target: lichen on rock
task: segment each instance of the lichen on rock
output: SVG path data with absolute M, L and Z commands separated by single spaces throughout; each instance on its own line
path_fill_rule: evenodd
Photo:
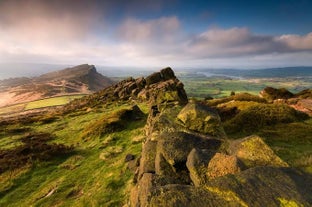
M 180 112 L 177 117 L 185 126 L 187 128 L 194 131 L 208 135 L 210 135 L 216 137 L 224 138 L 227 136 L 226 135 L 221 124 L 221 120 L 217 112 L 207 106 L 197 103 L 188 103 Z
M 288 164 L 285 162 L 275 154 L 271 148 L 259 137 L 254 135 L 255 136 L 250 136 L 245 138 L 233 141 L 230 145 L 229 150 L 231 154 L 236 155 L 239 160 L 241 160 L 244 165 L 248 168 L 259 166 L 269 166 L 284 167 L 288 167 Z

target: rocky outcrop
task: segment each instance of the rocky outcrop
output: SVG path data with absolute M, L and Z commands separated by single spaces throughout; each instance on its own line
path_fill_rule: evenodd
M 226 136 L 224 131 L 221 125 L 221 120 L 217 112 L 213 110 L 213 109 L 201 104 L 197 103 L 188 103 L 180 112 L 177 116 L 179 120 L 183 122 L 184 126 L 191 130 L 204 134 L 210 135 L 211 136 L 223 138 Z
M 269 101 L 273 101 L 277 99 L 288 99 L 294 97 L 294 94 L 288 91 L 287 89 L 283 88 L 277 89 L 270 87 L 266 87 L 260 92 L 260 96 L 264 98 Z
M 178 95 L 166 95 L 158 88 L 175 81 L 175 86 L 168 90 L 169 94 L 184 91 L 182 87 L 177 87 L 178 83 L 169 69 L 165 69 L 167 76 L 160 73 L 155 73 L 145 79 L 146 90 L 140 90 L 138 98 L 146 99 L 150 96 L 142 94 L 154 94 L 152 98 L 148 98 L 151 107 L 145 128 L 147 137 L 143 147 L 137 178 L 131 192 L 130 200 L 131 206 L 137 207 L 142 206 L 192 206 L 196 207 L 231 206 L 282 206 L 286 205 L 301 206 L 311 206 L 312 202 L 311 192 L 312 176 L 288 167 L 287 163 L 280 159 L 260 137 L 252 136 L 232 141 L 227 139 L 217 113 L 209 107 L 194 103 L 184 104 L 188 101 Z M 160 95 L 162 101 L 158 100 Z
M 145 78 L 143 77 L 135 79 L 131 77 L 103 90 L 79 100 L 72 102 L 65 107 L 65 112 L 82 108 L 93 107 L 98 105 L 110 103 L 115 102 L 124 101 L 135 100 L 139 102 L 148 102 L 156 106 L 160 110 L 166 106 L 181 105 L 185 105 L 188 101 L 187 96 L 182 83 L 176 78 L 172 69 L 168 67 L 164 69 Z
M 287 104 L 297 110 L 303 112 L 307 114 L 311 117 L 312 115 L 312 91 L 311 89 L 307 89 L 300 92 L 296 94 L 294 94 L 283 88 L 281 89 L 277 89 L 270 87 L 266 87 L 265 89 L 260 92 L 260 96 L 261 96 L 267 100 L 276 103 L 280 103 Z

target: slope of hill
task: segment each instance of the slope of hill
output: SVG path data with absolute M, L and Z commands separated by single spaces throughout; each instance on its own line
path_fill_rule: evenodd
M 55 111 L 0 120 L 0 206 L 169 206 L 211 206 L 312 206 L 312 200 L 312 158 L 311 144 L 312 126 L 311 117 L 296 110 L 283 103 L 271 103 L 264 99 L 254 95 L 238 94 L 230 98 L 200 102 L 189 101 L 181 83 L 170 68 L 166 68 L 145 78 L 128 79 L 91 95 L 78 99 Z M 309 92 L 303 92 L 296 98 L 309 98 Z
M 71 94 L 88 94 L 102 89 L 106 87 L 111 85 L 113 81 L 97 72 L 95 67 L 92 65 L 83 64 L 85 65 L 81 65 L 54 72 L 47 73 L 38 77 L 30 78 L 16 78 L 8 79 L 0 81 L 0 107 L 3 106 L 32 101 L 49 97 L 59 96 Z

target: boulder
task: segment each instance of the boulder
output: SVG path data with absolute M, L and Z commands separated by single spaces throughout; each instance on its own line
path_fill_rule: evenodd
M 174 79 L 176 78 L 173 71 L 170 67 L 166 67 L 168 68 L 165 68 L 160 71 L 161 75 L 164 80 Z
M 138 206 L 148 206 L 151 195 L 151 193 L 150 193 L 152 190 L 154 185 L 153 181 L 155 176 L 153 174 L 149 173 L 144 173 L 142 177 L 139 181 L 137 186 L 132 189 L 131 192 L 130 198 L 131 206 L 137 207 Z
M 164 158 L 161 152 L 157 151 L 155 162 L 155 173 L 158 175 L 166 177 L 174 177 L 175 172 L 174 172 L 173 168 Z
M 132 154 L 127 154 L 125 158 L 125 162 L 128 162 L 135 159 L 135 156 Z
M 242 139 L 236 140 L 231 143 L 230 142 L 229 151 L 232 155 L 238 156 L 236 157 L 243 163 L 245 167 L 250 168 L 260 166 L 267 166 L 286 167 L 289 165 L 288 164 L 278 157 L 268 145 L 258 136 L 253 135 Z
M 165 159 L 161 153 L 162 152 L 157 151 L 155 162 L 155 167 L 156 175 L 158 175 L 158 182 L 163 184 L 161 185 L 172 184 L 190 184 L 191 181 L 189 176 L 189 172 L 185 164 L 186 163 L 180 163 L 173 166 L 168 163 Z
M 227 136 L 226 135 L 221 124 L 221 120 L 218 114 L 212 109 L 207 106 L 197 103 L 188 103 L 180 112 L 177 117 L 184 125 L 187 128 L 194 131 L 208 135 L 209 135 L 222 138 Z
M 148 90 L 152 93 L 150 101 L 156 104 L 157 104 L 158 108 L 160 109 L 165 108 L 169 105 L 169 106 L 176 105 L 185 105 L 188 101 L 188 99 L 182 83 L 177 79 L 170 79 L 168 80 L 160 83 L 156 85 L 151 89 Z
M 164 109 L 160 114 L 160 112 L 157 106 L 152 106 L 148 116 L 146 125 L 145 126 L 146 133 L 150 139 L 154 140 L 158 140 L 161 134 L 165 132 L 171 132 L 178 131 L 183 128 L 178 124 L 176 122 L 176 117 L 181 107 L 177 106 L 169 108 Z
M 228 155 L 220 153 L 216 153 L 209 162 L 207 170 L 207 174 L 208 178 L 214 178 L 222 176 L 229 174 L 235 174 L 240 172 L 241 171 L 237 157 L 232 155 Z
M 143 145 L 141 156 L 139 172 L 139 177 L 140 177 L 145 173 L 155 173 L 155 166 L 156 150 L 157 142 L 149 140 Z
M 200 187 L 196 187 L 188 185 L 175 185 L 171 184 L 165 186 L 159 187 L 152 192 L 152 196 L 150 202 L 150 207 L 171 207 L 175 206 L 184 207 L 213 207 L 218 206 L 235 207 L 242 206 L 238 200 L 232 199 L 228 199 L 210 192 L 205 189 L 206 188 Z
M 202 149 L 216 150 L 220 147 L 222 142 L 217 139 L 212 139 L 205 137 L 198 136 L 193 134 L 182 132 L 174 132 L 170 133 L 164 133 L 160 135 L 157 146 L 157 151 L 161 152 L 164 157 L 168 163 L 172 166 L 181 163 L 186 163 L 188 154 L 190 153 L 193 148 Z
M 150 75 L 145 78 L 147 86 L 148 85 L 149 85 L 157 83 L 161 81 L 162 81 L 162 77 L 160 72 L 155 72 L 157 73 L 154 73 Z
M 268 206 L 272 207 L 291 206 L 312 206 L 312 178 L 311 174 L 304 173 L 301 171 L 291 168 L 281 168 L 264 166 L 266 167 L 259 167 L 248 169 L 237 174 L 229 176 L 224 176 L 217 179 L 210 180 L 206 185 L 206 189 L 215 194 L 221 196 L 225 199 L 234 199 L 239 200 L 242 205 L 239 206 L 248 206 L 259 207 Z
M 190 178 L 195 186 L 199 186 L 203 184 L 208 180 L 207 177 L 207 167 L 209 162 L 215 153 L 214 151 L 203 149 L 202 150 L 193 148 L 189 155 L 188 154 L 186 165 L 190 174 Z

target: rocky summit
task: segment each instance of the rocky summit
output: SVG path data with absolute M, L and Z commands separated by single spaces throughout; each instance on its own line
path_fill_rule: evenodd
M 132 207 L 147 206 L 192 206 L 196 207 L 235 206 L 273 206 L 312 206 L 312 176 L 292 168 L 272 151 L 260 136 L 251 136 L 229 141 L 222 127 L 219 115 L 215 110 L 203 104 L 187 101 L 182 85 L 175 77 L 171 69 L 167 68 L 144 79 L 130 79 L 115 86 L 117 98 L 128 98 L 133 97 L 150 101 L 150 110 L 145 128 L 146 136 L 139 164 L 137 168 L 133 186 L 130 197 L 130 202 Z

